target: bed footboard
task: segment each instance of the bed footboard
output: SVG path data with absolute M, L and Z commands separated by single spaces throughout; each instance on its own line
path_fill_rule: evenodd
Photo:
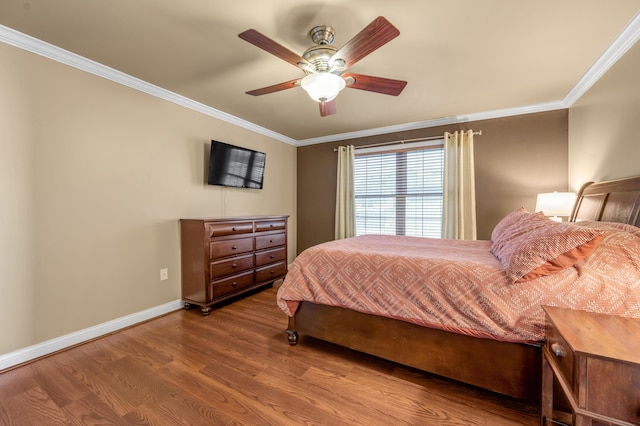
M 541 378 L 541 345 L 535 344 L 511 343 L 473 337 L 419 326 L 402 321 L 376 316 L 368 315 L 342 308 L 302 302 L 294 318 L 290 318 L 287 333 L 289 344 L 296 345 L 299 336 L 310 336 L 405 365 L 517 398 L 539 402 Z

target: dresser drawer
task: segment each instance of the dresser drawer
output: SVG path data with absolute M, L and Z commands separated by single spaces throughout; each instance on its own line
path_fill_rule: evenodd
M 569 385 L 573 386 L 574 382 L 573 378 L 574 370 L 574 356 L 567 342 L 563 338 L 555 327 L 550 322 L 546 322 L 546 342 L 545 344 L 556 364 Z
M 256 281 L 257 283 L 271 280 L 276 279 L 281 276 L 285 275 L 287 271 L 286 262 L 279 262 L 260 268 L 256 269 Z
M 253 251 L 253 237 L 243 238 L 210 242 L 210 259 L 213 260 L 220 258 Z
M 271 234 L 259 236 L 255 236 L 256 246 L 256 250 L 258 250 L 285 245 L 286 239 L 286 233 L 277 233 L 275 234 Z
M 253 268 L 254 264 L 254 258 L 252 254 L 246 254 L 246 255 L 234 257 L 223 261 L 211 262 L 210 265 L 210 275 L 212 280 L 229 275 L 236 274 Z
M 261 252 L 257 252 L 255 256 L 255 263 L 256 267 L 257 267 L 284 260 L 286 256 L 286 248 L 282 247 L 280 248 L 274 249 Z
M 240 234 L 253 232 L 253 222 L 234 222 L 230 223 L 209 223 L 208 227 L 209 231 L 209 237 L 213 237 L 220 236 Z
M 254 282 L 254 273 L 253 270 L 248 272 L 212 282 L 211 287 L 212 298 L 215 299 L 251 286 Z
M 273 230 L 278 230 L 285 229 L 287 223 L 283 220 L 274 220 L 272 221 L 264 221 L 256 222 L 256 232 L 268 231 Z

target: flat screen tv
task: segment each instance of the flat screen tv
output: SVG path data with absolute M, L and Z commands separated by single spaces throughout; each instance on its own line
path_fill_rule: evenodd
M 262 189 L 266 157 L 265 153 L 213 140 L 211 142 L 208 182 L 209 185 L 217 185 L 231 187 Z

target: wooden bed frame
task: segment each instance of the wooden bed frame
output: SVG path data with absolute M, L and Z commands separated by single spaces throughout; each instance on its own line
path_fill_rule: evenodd
M 540 400 L 541 372 L 541 342 L 537 344 L 509 343 L 473 337 L 419 326 L 399 320 L 365 314 L 343 308 L 302 302 L 294 317 L 290 317 L 287 332 L 289 343 L 294 346 L 301 335 L 310 336 L 435 374 L 517 398 L 535 401 Z M 590 220 L 625 223 L 640 226 L 640 176 L 636 177 L 586 184 L 580 189 L 570 221 Z

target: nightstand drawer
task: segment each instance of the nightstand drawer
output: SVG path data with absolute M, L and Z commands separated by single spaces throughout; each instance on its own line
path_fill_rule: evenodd
M 220 258 L 253 251 L 253 237 L 243 238 L 218 241 L 214 241 L 210 243 L 210 259 L 212 260 Z
M 562 337 L 554 326 L 548 322 L 546 324 L 546 345 L 556 364 L 567 382 L 572 386 L 574 382 L 573 378 L 574 368 L 574 356 L 567 342 Z
M 254 261 L 253 254 L 249 254 L 241 256 L 234 257 L 227 260 L 215 262 L 211 262 L 210 267 L 210 275 L 212 280 L 225 276 L 239 273 L 246 270 L 254 268 Z

